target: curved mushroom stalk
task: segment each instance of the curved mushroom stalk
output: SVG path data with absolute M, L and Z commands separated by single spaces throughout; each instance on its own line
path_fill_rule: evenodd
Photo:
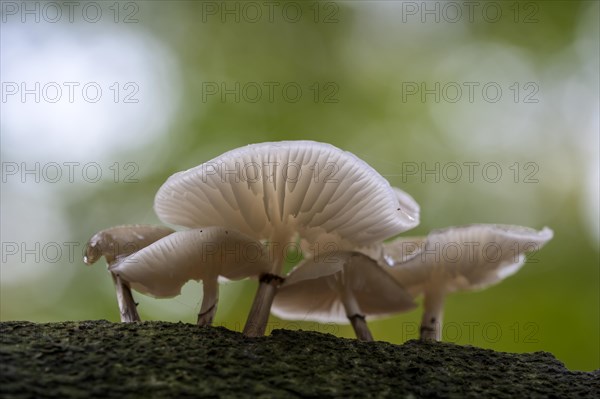
M 127 284 L 122 281 L 118 275 L 111 273 L 111 274 L 115 287 L 121 322 L 133 322 L 141 320 L 137 311 L 137 303 L 134 301 L 131 290 Z
M 269 315 L 278 287 L 283 283 L 284 279 L 277 275 L 267 273 L 260 276 L 258 289 L 248 316 L 243 332 L 243 334 L 249 337 L 254 337 L 263 336 L 265 333 Z
M 374 340 L 372 335 L 367 325 L 365 316 L 360 314 L 355 314 L 348 317 L 353 328 L 356 336 L 358 340 L 363 341 L 370 342 Z
M 443 289 L 431 290 L 424 295 L 424 307 L 420 329 L 420 340 L 426 340 L 441 341 L 442 337 L 443 309 L 445 295 Z
M 337 281 L 337 292 L 341 300 L 348 319 L 353 327 L 357 339 L 363 341 L 373 341 L 373 337 L 368 327 L 364 313 L 362 312 L 352 289 L 352 281 L 348 281 L 348 274 L 342 270 L 334 274 L 334 277 Z M 350 262 L 345 262 L 344 266 L 348 265 Z
M 212 279 L 203 279 L 203 298 L 200 311 L 198 315 L 197 322 L 198 326 L 208 326 L 212 325 L 213 320 L 216 313 L 218 301 L 219 287 L 217 278 Z
M 122 225 L 100 231 L 93 236 L 87 243 L 84 257 L 84 262 L 89 265 L 93 264 L 100 258 L 104 256 L 110 269 L 118 260 L 130 255 L 160 239 L 174 232 L 174 230 L 163 226 L 141 225 Z M 118 276 L 109 270 L 115 287 L 116 294 L 120 315 L 121 322 L 130 322 L 141 321 L 129 285 Z
M 481 289 L 497 283 L 518 271 L 525 262 L 525 253 L 538 250 L 553 237 L 552 229 L 546 228 L 539 231 L 519 226 L 477 224 L 432 231 L 427 237 L 412 239 L 405 238 L 384 244 L 385 257 L 391 258 L 394 266 L 390 268 L 390 273 L 415 296 L 424 293 L 424 310 L 421 328 L 421 340 L 440 340 L 444 299 L 446 294 L 451 292 Z
M 306 320 L 344 324 L 351 323 L 358 339 L 366 341 L 374 340 L 366 323 L 366 317 L 383 317 L 411 309 L 416 306 L 412 298 L 397 281 L 388 274 L 376 261 L 361 253 L 344 251 L 329 257 L 305 260 L 292 270 L 280 288 L 273 304 L 272 313 L 282 319 L 299 320 Z
M 268 270 L 270 266 L 263 244 L 240 233 L 220 227 L 210 227 L 177 232 L 161 239 L 115 264 L 111 270 L 124 278 L 137 291 L 156 298 L 170 298 L 180 294 L 182 286 L 190 280 L 203 281 L 203 299 L 197 322 L 201 326 L 210 325 L 216 312 L 218 301 L 218 276 L 222 276 L 230 280 L 238 280 L 259 275 Z
M 269 273 L 260 274 L 258 287 L 243 331 L 243 334 L 249 337 L 253 337 L 264 336 L 272 304 L 278 289 L 285 279 L 277 274 Z M 274 270 L 281 270 L 286 256 L 286 246 L 280 246 L 278 242 L 271 242 L 267 247 L 269 251 L 269 256 L 272 261 Z
M 284 246 L 291 241 L 287 239 L 297 234 L 310 244 L 325 242 L 337 248 L 361 246 L 376 243 L 405 231 L 418 224 L 418 208 L 410 197 L 400 196 L 379 173 L 354 155 L 328 144 L 308 141 L 285 141 L 251 145 L 230 151 L 194 168 L 172 175 L 157 192 L 154 205 L 156 213 L 163 222 L 194 228 L 205 226 L 224 226 L 249 236 L 258 241 L 267 241 Z M 260 283 L 244 333 L 251 336 L 262 335 L 265 329 L 270 307 L 282 274 L 282 258 L 276 257 L 266 272 L 278 278 L 265 275 Z

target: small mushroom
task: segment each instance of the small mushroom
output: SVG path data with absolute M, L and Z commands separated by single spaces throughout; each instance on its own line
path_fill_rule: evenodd
M 306 141 L 286 141 L 280 142 L 255 144 L 230 151 L 208 162 L 171 176 L 157 192 L 154 207 L 157 214 L 163 222 L 194 228 L 205 226 L 221 226 L 237 231 L 269 245 L 272 266 L 259 277 L 259 286 L 244 331 L 247 336 L 258 336 L 264 334 L 272 302 L 278 286 L 283 282 L 282 271 L 287 249 L 297 243 L 297 235 L 311 245 L 323 243 L 342 249 L 368 245 L 388 238 L 414 227 L 415 221 L 408 211 L 398 205 L 398 199 L 387 181 L 369 165 L 352 154 L 328 144 Z
M 496 283 L 517 272 L 525 263 L 525 253 L 538 250 L 553 237 L 553 232 L 547 227 L 539 231 L 525 227 L 517 226 L 476 224 L 432 231 L 427 237 L 412 239 L 405 238 L 384 244 L 384 251 L 388 260 L 395 265 L 389 269 L 391 275 L 414 295 L 424 294 L 424 311 L 421 324 L 421 340 L 440 340 L 444 299 L 447 294 L 455 291 L 482 289 Z
M 160 239 L 174 232 L 174 230 L 163 226 L 143 225 L 122 225 L 102 230 L 91 237 L 86 246 L 84 258 L 84 262 L 89 265 L 94 263 L 104 255 L 109 268 L 121 259 L 134 253 Z M 115 286 L 121 321 L 124 322 L 131 322 L 140 320 L 130 288 L 127 282 L 122 280 L 120 276 L 111 272 L 111 276 Z
M 308 320 L 320 322 L 351 323 L 358 339 L 364 341 L 372 341 L 373 339 L 366 323 L 365 317 L 382 317 L 411 309 L 416 306 L 412 298 L 394 278 L 387 273 L 375 260 L 361 253 L 344 251 L 334 255 L 330 254 L 317 260 L 313 259 L 305 260 L 290 272 L 285 281 L 279 288 L 273 304 L 272 313 L 282 319 L 301 320 Z
M 190 280 L 203 281 L 203 299 L 197 323 L 202 326 L 211 324 L 217 308 L 219 287 L 218 282 L 219 275 L 230 280 L 237 280 L 257 276 L 269 270 L 268 254 L 263 244 L 243 234 L 220 227 L 208 227 L 208 228 L 179 231 L 161 239 L 115 264 L 111 268 L 112 272 L 121 276 L 138 292 L 157 298 L 170 298 L 180 294 L 182 286 Z

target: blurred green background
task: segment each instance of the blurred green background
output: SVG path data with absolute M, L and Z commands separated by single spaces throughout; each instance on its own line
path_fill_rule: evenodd
M 549 351 L 574 370 L 600 368 L 600 300 L 598 203 L 599 71 L 599 3 L 595 1 L 397 2 L 234 2 L 150 1 L 146 2 L 77 2 L 54 9 L 39 2 L 3 2 L 1 31 L 2 129 L 2 250 L 0 320 L 48 321 L 119 318 L 111 280 L 102 264 L 85 267 L 80 256 L 89 236 L 113 224 L 160 223 L 152 209 L 154 193 L 171 173 L 198 165 L 228 150 L 255 142 L 302 139 L 328 142 L 359 155 L 395 185 L 409 192 L 421 205 L 421 226 L 404 235 L 423 235 L 435 228 L 472 223 L 501 223 L 553 228 L 555 236 L 518 274 L 482 292 L 454 294 L 447 299 L 444 336 L 448 341 L 513 352 Z M 137 295 L 142 319 L 194 322 L 200 305 L 201 284 L 188 283 L 180 297 L 163 301 Z M 215 324 L 241 331 L 256 287 L 254 280 L 223 285 Z M 397 343 L 417 337 L 420 310 L 369 323 L 376 339 Z M 353 338 L 351 327 L 272 319 L 268 328 L 305 328 Z

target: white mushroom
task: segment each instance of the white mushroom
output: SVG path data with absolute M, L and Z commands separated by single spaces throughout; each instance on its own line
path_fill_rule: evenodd
M 84 258 L 84 262 L 89 265 L 93 264 L 100 258 L 104 256 L 108 264 L 109 268 L 121 259 L 134 253 L 160 239 L 174 232 L 174 230 L 163 226 L 143 225 L 122 225 L 102 230 L 91 237 L 86 246 Z M 129 285 L 118 276 L 111 272 L 111 276 L 115 286 L 121 321 L 124 322 L 131 322 L 140 320 L 132 294 Z
M 336 250 L 352 248 L 378 242 L 412 228 L 417 222 L 410 211 L 398 206 L 398 199 L 387 181 L 372 168 L 354 155 L 327 144 L 308 141 L 289 141 L 285 142 L 254 144 L 228 152 L 212 160 L 189 170 L 177 173 L 170 177 L 157 193 L 154 207 L 163 222 L 194 228 L 206 226 L 223 226 L 243 233 L 257 240 L 265 240 L 270 247 L 271 268 L 259 278 L 259 287 L 244 330 L 247 336 L 263 335 L 276 288 L 283 280 L 281 274 L 287 247 L 296 244 L 296 234 L 312 245 L 325 242 L 336 246 Z
M 553 237 L 553 231 L 546 227 L 540 231 L 520 226 L 475 224 L 432 231 L 427 237 L 412 239 L 405 238 L 384 244 L 384 251 L 388 260 L 394 260 L 394 267 L 390 268 L 390 273 L 414 295 L 424 294 L 424 311 L 421 324 L 421 339 L 440 340 L 444 299 L 446 294 L 461 290 L 472 290 L 481 289 L 496 283 L 517 272 L 525 263 L 525 253 L 538 250 Z
M 416 227 L 420 221 L 420 208 L 417 202 L 407 193 L 396 187 L 391 187 L 398 201 L 398 206 L 407 216 L 410 222 L 407 226 L 407 230 Z M 340 248 L 335 242 L 330 241 L 333 237 L 326 235 L 321 235 L 317 243 L 309 243 L 303 239 L 300 240 L 301 249 L 303 254 L 308 257 L 313 257 L 321 255 L 325 255 L 332 252 L 337 252 Z M 386 258 L 381 242 L 376 242 L 369 245 L 357 246 L 351 249 L 345 248 L 349 250 L 362 253 L 374 259 L 383 264 L 392 265 Z
M 283 319 L 316 321 L 320 322 L 351 323 L 359 340 L 373 341 L 364 317 L 381 317 L 409 310 L 416 306 L 412 298 L 394 278 L 387 273 L 375 260 L 361 253 L 344 251 L 336 254 L 330 254 L 320 258 L 305 260 L 290 272 L 285 281 L 280 287 L 273 303 L 272 313 Z
M 211 325 L 216 310 L 218 299 L 218 277 L 222 276 L 230 280 L 237 280 L 259 275 L 268 271 L 270 267 L 267 251 L 261 243 L 238 232 L 221 227 L 209 227 L 176 232 L 154 243 L 113 265 L 110 270 L 130 283 L 131 287 L 137 291 L 150 296 L 160 298 L 167 298 L 179 295 L 184 284 L 190 280 L 203 281 L 203 299 L 198 318 L 198 325 Z

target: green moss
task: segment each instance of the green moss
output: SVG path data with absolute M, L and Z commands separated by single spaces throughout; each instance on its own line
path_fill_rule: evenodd
M 238 333 L 222 328 L 200 328 L 192 324 L 155 322 L 125 324 L 102 321 L 39 324 L 24 322 L 0 322 L 0 396 L 4 398 L 15 397 L 31 397 L 168 398 L 194 396 L 276 397 L 289 396 L 329 397 L 561 397 L 591 397 L 600 390 L 600 372 L 571 372 L 549 353 L 512 354 L 453 344 L 410 341 L 400 346 L 382 342 L 366 343 L 313 332 L 276 330 L 267 338 L 247 338 Z

